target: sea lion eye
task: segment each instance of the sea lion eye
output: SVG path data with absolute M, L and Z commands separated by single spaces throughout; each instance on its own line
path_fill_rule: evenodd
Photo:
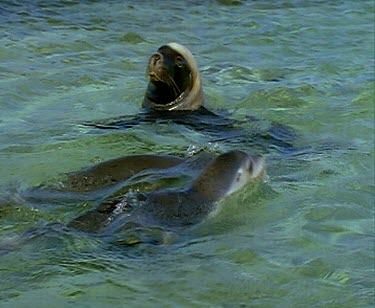
M 236 182 L 239 182 L 241 178 L 242 174 L 242 173 L 243 172 L 239 171 L 236 176 Z
M 251 175 L 253 172 L 253 164 L 251 161 L 248 168 L 248 171 Z
M 177 56 L 175 61 L 176 65 L 180 68 L 183 66 L 184 61 L 183 57 L 179 56 Z

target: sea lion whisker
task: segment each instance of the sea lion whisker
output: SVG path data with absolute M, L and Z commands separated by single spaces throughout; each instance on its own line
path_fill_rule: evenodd
M 182 92 L 179 88 L 178 86 L 172 77 L 168 75 L 168 77 L 167 75 L 169 81 L 171 82 L 169 83 L 168 83 L 174 91 L 176 95 L 176 97 L 180 95 Z
M 176 97 L 178 97 L 181 93 L 182 92 L 177 85 L 173 78 L 167 71 L 163 70 L 162 69 L 160 76 L 153 76 L 154 79 L 161 82 L 165 83 L 168 87 L 172 89 Z

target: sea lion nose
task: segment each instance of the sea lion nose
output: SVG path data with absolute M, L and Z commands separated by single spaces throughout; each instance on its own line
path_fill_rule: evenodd
M 152 62 L 153 66 L 160 66 L 163 60 L 163 58 L 162 54 L 158 53 L 156 53 L 152 55 Z
M 251 155 L 251 158 L 253 162 L 252 171 L 252 176 L 255 177 L 261 177 L 265 176 L 266 170 L 266 164 L 265 159 L 263 156 L 259 155 Z

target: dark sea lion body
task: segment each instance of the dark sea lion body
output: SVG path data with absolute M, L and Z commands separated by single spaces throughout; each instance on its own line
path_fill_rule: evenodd
M 161 169 L 170 168 L 183 162 L 185 160 L 176 156 L 166 155 L 149 155 L 146 154 L 142 155 L 134 155 L 126 156 L 106 161 L 79 171 L 68 174 L 64 184 L 67 188 L 73 191 L 80 192 L 88 191 L 101 188 L 121 182 L 142 171 L 148 169 Z
M 135 192 L 106 200 L 100 203 L 98 207 L 83 214 L 72 221 L 68 226 L 87 232 L 97 232 L 112 233 L 116 230 L 130 225 L 153 226 L 182 226 L 192 224 L 200 221 L 212 211 L 219 200 L 243 187 L 251 180 L 263 177 L 265 173 L 265 163 L 262 157 L 249 155 L 241 151 L 230 151 L 211 160 L 187 188 L 146 192 Z

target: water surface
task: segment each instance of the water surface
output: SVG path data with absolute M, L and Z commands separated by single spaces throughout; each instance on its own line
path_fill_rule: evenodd
M 0 260 L 0 306 L 13 307 L 37 306 L 42 307 L 164 306 L 279 307 L 372 307 L 374 302 L 374 1 L 175 1 L 73 1 L 1 1 L 0 6 L 0 94 Z M 232 119 L 241 120 L 254 116 L 290 126 L 300 134 L 293 146 L 303 150 L 287 155 L 272 145 L 266 152 L 269 181 L 254 188 L 250 187 L 224 201 L 220 210 L 202 224 L 192 227 L 176 243 L 161 245 L 115 246 L 63 226 L 85 208 L 93 206 L 90 202 L 43 203 L 31 205 L 23 200 L 22 191 L 42 183 L 55 183 L 62 173 L 76 170 L 107 159 L 135 153 L 161 153 L 185 156 L 203 149 L 216 153 L 238 147 L 251 153 L 260 151 L 249 144 L 214 142 L 203 133 L 182 125 L 152 124 L 139 125 L 128 130 L 97 131 L 79 124 L 83 122 L 138 113 L 146 86 L 145 69 L 149 57 L 160 45 L 174 40 L 189 47 L 196 56 L 201 72 L 208 109 L 230 111 Z M 244 126 L 253 129 L 252 122 Z

